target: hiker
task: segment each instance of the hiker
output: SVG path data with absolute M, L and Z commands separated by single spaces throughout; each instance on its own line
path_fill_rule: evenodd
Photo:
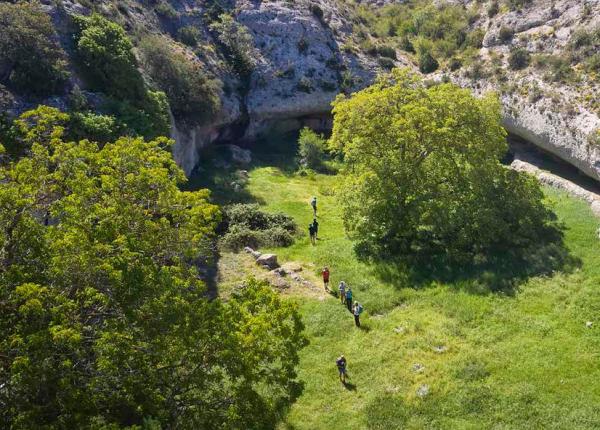
M 308 228 L 309 232 L 310 240 L 312 245 L 315 245 L 315 236 L 314 225 L 312 224 L 310 224 Z
M 316 218 L 314 218 L 313 223 L 314 230 L 315 234 L 315 240 L 318 240 L 318 228 L 319 224 Z
M 353 296 L 351 288 L 349 285 L 346 291 L 346 300 L 345 300 L 347 307 L 350 312 L 352 312 L 352 300 Z
M 341 302 L 343 304 L 345 303 L 346 295 L 346 285 L 344 281 L 341 281 L 339 284 L 338 289 Z
M 357 302 L 355 302 L 353 309 L 353 313 L 356 327 L 360 327 L 360 315 L 363 311 L 363 307 Z
M 324 268 L 322 271 L 322 275 L 323 279 L 324 287 L 326 291 L 329 291 L 328 284 L 329 286 L 329 281 L 330 273 L 328 267 L 324 267 Z
M 339 372 L 339 377 L 341 382 L 344 383 L 346 382 L 346 375 L 347 373 L 346 368 L 347 362 L 343 354 L 336 360 L 336 364 Z
M 313 209 L 314 216 L 316 219 L 317 213 L 317 199 L 314 195 L 310 203 Z

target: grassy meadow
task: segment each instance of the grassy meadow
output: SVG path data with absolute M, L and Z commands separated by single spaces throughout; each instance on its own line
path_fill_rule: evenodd
M 208 163 L 190 183 L 190 187 L 207 186 L 213 189 L 216 201 L 258 201 L 269 211 L 282 211 L 294 217 L 301 230 L 296 242 L 288 248 L 273 249 L 281 262 L 296 261 L 315 271 L 324 264 L 330 267 L 333 287 L 343 279 L 353 288 L 355 299 L 363 304 L 362 329 L 356 328 L 352 317 L 333 295 L 318 299 L 310 295 L 290 295 L 299 304 L 309 343 L 301 352 L 299 378 L 303 387 L 299 396 L 282 418 L 280 429 L 600 429 L 600 251 L 595 231 L 599 224 L 585 203 L 549 189 L 547 197 L 565 228 L 565 245 L 578 263 L 572 270 L 524 279 L 511 291 L 492 292 L 480 278 L 448 282 L 434 281 L 414 283 L 401 268 L 373 266 L 356 260 L 351 243 L 345 234 L 334 190 L 340 179 L 335 175 L 312 174 L 303 176 L 294 173 L 292 139 L 283 140 L 262 146 L 249 170 L 249 178 L 242 191 L 234 193 L 227 189 L 235 168 L 210 168 Z M 309 202 L 314 194 L 319 202 L 320 239 L 315 247 L 311 245 L 306 230 L 313 217 Z M 349 383 L 343 386 L 338 379 L 335 360 L 342 352 L 348 360 Z

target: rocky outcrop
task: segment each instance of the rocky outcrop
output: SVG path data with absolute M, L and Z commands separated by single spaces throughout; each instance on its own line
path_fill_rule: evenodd
M 199 162 L 199 150 L 213 142 L 236 142 L 242 140 L 252 140 L 265 133 L 298 129 L 305 125 L 322 130 L 331 128 L 331 103 L 340 92 L 349 93 L 370 84 L 382 70 L 376 58 L 362 51 L 353 37 L 355 22 L 341 2 L 332 0 L 309 0 L 257 2 L 249 0 L 225 0 L 221 3 L 252 36 L 256 66 L 247 85 L 241 85 L 209 27 L 206 2 L 187 0 L 160 3 L 173 8 L 171 17 L 159 12 L 154 4 L 118 7 L 111 0 L 99 0 L 96 5 L 97 10 L 119 22 L 129 31 L 162 32 L 176 39 L 178 30 L 185 26 L 195 27 L 199 34 L 198 49 L 179 46 L 203 64 L 207 72 L 223 82 L 220 110 L 208 124 L 193 126 L 172 118 L 173 156 L 188 176 Z M 588 137 L 600 127 L 600 119 L 586 101 L 597 100 L 600 89 L 596 81 L 586 80 L 573 83 L 548 83 L 543 77 L 545 70 L 532 67 L 517 71 L 511 70 L 507 61 L 511 49 L 520 46 L 532 53 L 556 54 L 564 50 L 574 32 L 580 28 L 597 28 L 600 24 L 600 2 L 588 0 L 531 0 L 519 11 L 501 11 L 490 18 L 485 11 L 487 4 L 474 0 L 436 0 L 435 4 L 447 1 L 470 8 L 477 6 L 480 11 L 471 27 L 486 30 L 479 56 L 483 62 L 499 61 L 504 74 L 502 81 L 490 73 L 474 78 L 463 70 L 437 73 L 437 80 L 444 75 L 479 94 L 492 90 L 502 93 L 505 126 L 508 130 L 572 164 L 589 176 L 600 180 L 600 145 Z M 89 13 L 88 2 L 43 0 L 44 7 L 51 16 L 65 47 L 70 45 L 68 15 Z M 5 94 L 0 87 L 0 108 L 17 113 L 33 105 L 13 94 Z M 398 52 L 397 66 L 413 66 L 410 58 Z M 393 0 L 365 0 L 364 5 L 380 7 Z M 65 105 L 65 97 L 42 101 L 59 107 Z M 507 40 L 500 35 L 502 27 L 511 29 L 514 35 Z M 81 84 L 74 69 L 73 84 Z

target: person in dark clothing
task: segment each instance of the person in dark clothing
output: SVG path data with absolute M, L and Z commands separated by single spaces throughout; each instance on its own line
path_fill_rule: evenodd
M 346 290 L 346 304 L 349 311 L 352 312 L 352 307 L 353 301 L 352 303 L 353 296 L 351 288 L 348 286 Z
M 314 225 L 312 224 L 310 224 L 308 228 L 311 244 L 315 245 L 315 236 Z
M 356 301 L 353 307 L 353 313 L 356 327 L 360 327 L 360 314 L 361 314 L 363 310 L 362 305 L 361 305 L 357 302 Z
M 347 362 L 343 354 L 336 361 L 336 365 L 338 369 L 339 373 L 339 377 L 341 382 L 344 383 L 346 382 L 346 378 L 347 372 L 346 370 Z
M 311 203 L 310 203 L 313 209 L 313 212 L 315 218 L 317 215 L 317 200 L 316 196 L 312 198 Z
M 318 228 L 319 224 L 316 218 L 314 218 L 313 223 L 314 230 L 315 234 L 315 240 L 318 240 Z

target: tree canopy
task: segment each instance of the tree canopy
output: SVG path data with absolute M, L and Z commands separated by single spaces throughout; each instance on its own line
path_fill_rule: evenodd
M 221 217 L 218 208 L 209 202 L 209 191 L 182 192 L 177 185 L 186 178 L 166 150 L 171 142 L 163 138 L 147 142 L 140 138 L 122 138 L 101 147 L 90 141 L 69 142 L 64 140 L 64 124 L 69 118 L 51 107 L 23 115 L 18 123 L 23 128 L 21 136 L 27 142 L 27 156 L 0 165 L 0 361 L 0 428 L 272 428 L 278 412 L 293 394 L 297 351 L 303 345 L 302 326 L 294 304 L 282 300 L 268 288 L 252 280 L 227 301 L 209 300 L 200 272 L 212 259 L 215 228 Z
M 499 162 L 508 150 L 500 117 L 500 105 L 494 94 L 477 99 L 469 91 L 450 84 L 427 86 L 408 70 L 396 70 L 390 75 L 379 79 L 376 84 L 348 98 L 341 97 L 334 104 L 334 124 L 331 145 L 345 156 L 347 167 L 341 194 L 346 229 L 357 241 L 357 250 L 362 256 L 379 258 L 429 254 L 442 254 L 459 260 L 493 252 L 510 252 L 524 249 L 534 243 L 551 223 L 552 214 L 542 202 L 543 195 L 535 179 L 506 168 Z

